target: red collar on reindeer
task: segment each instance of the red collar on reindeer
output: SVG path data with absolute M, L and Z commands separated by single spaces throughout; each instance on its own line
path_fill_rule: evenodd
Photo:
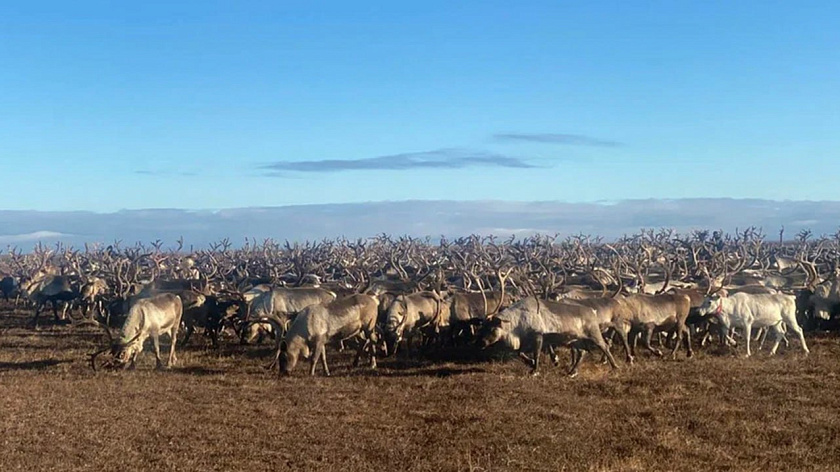
M 722 300 L 719 300 L 719 302 L 714 314 L 719 317 L 722 313 Z

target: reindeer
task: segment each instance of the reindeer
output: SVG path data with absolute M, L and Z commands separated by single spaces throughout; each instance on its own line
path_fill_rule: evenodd
M 17 295 L 18 289 L 18 281 L 14 277 L 10 276 L 4 276 L 0 281 L 0 292 L 2 292 L 3 298 L 7 303 L 12 295 Z M 17 297 L 16 300 L 17 303 Z
M 80 286 L 78 302 L 79 300 L 82 316 L 88 318 L 92 312 L 97 311 L 100 313 L 103 311 L 103 305 L 102 296 L 108 291 L 108 286 L 106 281 L 97 277 L 92 277 L 89 281 Z
M 436 335 L 449 326 L 449 317 L 444 315 L 447 308 L 438 292 L 425 292 L 397 296 L 386 312 L 384 327 L 384 336 L 388 355 L 395 354 L 397 347 L 401 340 L 405 337 L 407 351 L 410 352 L 412 341 L 416 335 L 421 334 L 424 330 Z
M 655 294 L 645 293 L 647 271 L 642 269 L 644 263 L 650 263 L 653 250 L 643 246 L 642 263 L 630 261 L 612 246 L 607 245 L 608 249 L 614 253 L 617 258 L 615 269 L 618 273 L 621 266 L 630 266 L 640 282 L 640 293 L 627 295 L 622 301 L 626 311 L 617 324 L 616 330 L 630 351 L 628 361 L 635 357 L 635 341 L 629 344 L 629 339 L 638 334 L 644 334 L 643 342 L 646 349 L 660 357 L 664 356 L 661 350 L 651 347 L 651 339 L 654 332 L 675 332 L 676 342 L 670 356 L 674 359 L 680 344 L 684 339 L 687 357 L 693 356 L 687 321 L 691 307 L 691 299 L 688 295 L 677 293 L 663 293 L 667 288 L 667 282 L 671 277 L 673 266 L 666 265 L 666 281 Z M 619 287 L 617 294 L 621 291 L 621 277 L 618 277 Z
M 184 292 L 181 296 L 184 306 L 184 311 L 182 320 L 186 329 L 182 342 L 182 346 L 186 346 L 191 336 L 197 327 L 204 328 L 206 336 L 210 337 L 211 343 L 214 349 L 219 349 L 218 339 L 223 327 L 224 322 L 236 316 L 240 308 L 240 300 L 224 300 L 219 297 L 211 295 L 206 295 L 196 292 Z
M 602 332 L 612 331 L 616 333 L 623 344 L 625 351 L 627 364 L 632 364 L 635 360 L 632 350 L 629 344 L 629 336 L 632 326 L 633 317 L 628 306 L 622 298 L 616 295 L 612 297 L 592 298 L 577 300 L 564 300 L 565 303 L 571 303 L 589 307 L 595 311 L 595 319 L 601 328 Z M 583 354 L 575 352 L 575 355 Z
M 456 338 L 472 336 L 474 329 L 479 326 L 490 315 L 511 305 L 513 297 L 500 291 L 470 292 L 459 292 L 451 292 L 446 298 L 445 304 L 449 306 L 449 320 L 452 336 Z
M 115 341 L 106 325 L 102 325 L 108 336 L 110 346 L 98 351 L 90 356 L 91 367 L 96 370 L 96 360 L 98 356 L 107 351 L 111 352 L 104 365 L 108 367 L 118 367 L 132 369 L 136 368 L 136 359 L 143 349 L 143 344 L 149 336 L 153 338 L 157 370 L 164 368 L 160 353 L 159 336 L 163 334 L 168 334 L 171 340 L 169 356 L 165 368 L 170 368 L 175 364 L 176 360 L 175 350 L 177 342 L 177 335 L 183 313 L 183 306 L 180 296 L 169 293 L 165 293 L 146 298 L 137 299 L 132 305 L 122 327 L 119 339 Z
M 251 343 L 267 330 L 267 326 L 284 328 L 279 332 L 273 333 L 277 338 L 281 337 L 289 321 L 302 310 L 310 305 L 329 302 L 336 299 L 336 295 L 331 291 L 321 288 L 290 288 L 276 287 L 255 297 L 252 302 L 248 305 L 246 326 L 241 332 L 241 343 L 246 344 Z M 277 322 L 273 325 L 267 325 L 264 321 L 267 317 Z
M 279 374 L 290 375 L 300 358 L 308 358 L 310 362 L 310 375 L 315 376 L 317 363 L 320 359 L 326 376 L 330 376 L 326 355 L 326 345 L 331 342 L 337 342 L 359 337 L 363 338 L 359 345 L 353 365 L 357 366 L 364 352 L 368 351 L 370 358 L 370 368 L 375 369 L 377 365 L 375 351 L 377 340 L 376 325 L 378 301 L 373 295 L 357 294 L 340 299 L 308 306 L 294 320 L 282 340 L 278 342 L 275 359 L 279 367 Z M 264 318 L 260 321 L 278 324 L 274 318 Z
M 785 326 L 789 327 L 798 335 L 803 350 L 806 354 L 810 352 L 805 341 L 803 332 L 796 319 L 796 301 L 794 296 L 781 294 L 758 294 L 738 293 L 728 296 L 724 292 L 709 296 L 699 310 L 704 315 L 713 315 L 719 318 L 724 339 L 731 326 L 742 327 L 746 343 L 747 357 L 751 356 L 750 342 L 752 328 L 769 328 L 773 330 L 776 338 L 770 354 L 775 354 L 785 332 Z
M 594 348 L 602 351 L 613 369 L 618 367 L 602 335 L 595 310 L 578 304 L 570 303 L 559 303 L 530 296 L 520 300 L 496 315 L 488 317 L 478 334 L 478 346 L 483 349 L 502 340 L 509 347 L 520 352 L 520 357 L 532 367 L 531 374 L 538 375 L 540 357 L 544 342 L 551 346 L 566 346 L 588 350 Z M 573 377 L 577 375 L 580 357 L 573 364 L 568 374 Z M 522 351 L 527 345 L 533 348 L 533 359 L 529 359 Z
M 52 304 L 54 319 L 59 322 L 65 318 L 68 303 L 78 298 L 79 294 L 78 285 L 76 280 L 67 275 L 59 275 L 59 269 L 52 264 L 53 251 L 48 250 L 39 244 L 34 250 L 33 255 L 37 262 L 37 266 L 32 270 L 28 270 L 23 264 L 21 255 L 12 251 L 10 254 L 12 263 L 16 265 L 19 272 L 22 276 L 19 283 L 19 289 L 21 294 L 35 305 L 35 313 L 31 324 L 37 329 L 40 314 L 44 307 L 48 303 Z M 65 304 L 60 317 L 58 313 L 58 305 L 61 301 Z
M 464 281 L 470 285 L 465 286 L 463 292 L 453 292 L 446 301 L 450 308 L 449 323 L 453 340 L 472 338 L 476 327 L 480 326 L 488 317 L 511 305 L 511 297 L 506 292 L 506 285 L 513 268 L 503 271 L 501 266 L 512 261 L 507 260 L 502 249 L 489 239 L 489 246 L 495 252 L 495 256 L 491 256 L 488 251 L 481 246 L 476 239 L 471 239 L 469 247 L 472 255 L 467 255 L 455 252 L 453 259 L 456 263 L 456 268 L 462 272 Z M 499 292 L 485 290 L 484 276 L 481 272 L 492 267 L 484 267 L 487 263 L 492 266 L 494 276 L 498 280 Z M 468 291 L 473 281 L 480 291 L 476 292 Z
M 68 276 L 54 275 L 49 275 L 39 271 L 35 276 L 21 283 L 21 291 L 25 297 L 32 301 L 35 305 L 35 311 L 32 325 L 37 328 L 40 314 L 46 304 L 50 303 L 52 307 L 54 318 L 56 322 L 61 321 L 65 319 L 68 303 L 78 299 L 79 295 L 78 287 L 71 286 L 71 280 Z M 62 302 L 66 303 L 65 304 L 61 315 L 58 314 L 58 305 Z
M 829 321 L 840 312 L 840 277 L 838 277 L 838 269 L 826 280 L 820 283 L 820 276 L 813 263 L 801 259 L 799 263 L 805 269 L 807 276 L 807 280 L 804 287 L 801 291 L 798 296 L 800 300 L 798 304 L 802 310 L 799 311 L 809 312 L 814 320 Z

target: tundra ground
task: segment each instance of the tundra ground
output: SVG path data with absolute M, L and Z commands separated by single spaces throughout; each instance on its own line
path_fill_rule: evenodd
M 840 339 L 832 335 L 809 336 L 812 354 L 805 358 L 794 341 L 774 359 L 762 351 L 749 360 L 730 350 L 700 349 L 694 359 L 663 360 L 642 355 L 635 366 L 622 365 L 618 372 L 590 360 L 582 366 L 579 378 L 569 379 L 547 362 L 543 374 L 533 379 L 519 360 L 495 361 L 478 356 L 461 355 L 458 361 L 415 361 L 384 359 L 377 371 L 350 368 L 351 354 L 328 351 L 333 378 L 306 376 L 307 364 L 300 365 L 292 378 L 279 378 L 263 368 L 272 357 L 269 345 L 241 347 L 229 338 L 218 352 L 209 348 L 209 342 L 198 334 L 178 353 L 179 363 L 172 371 L 155 371 L 152 352 L 142 354 L 138 369 L 132 372 L 91 372 L 86 356 L 105 341 L 97 329 L 47 324 L 38 333 L 25 326 L 30 313 L 3 305 L 0 309 L 0 470 L 352 470 L 357 471 L 656 470 L 837 470 L 840 456 Z

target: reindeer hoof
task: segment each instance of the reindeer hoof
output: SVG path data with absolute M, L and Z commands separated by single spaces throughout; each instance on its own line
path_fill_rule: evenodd
M 536 370 L 532 370 L 530 373 L 530 376 L 535 377 L 540 375 L 540 372 Z

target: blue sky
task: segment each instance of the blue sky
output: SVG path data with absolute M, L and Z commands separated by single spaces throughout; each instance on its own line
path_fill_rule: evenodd
M 415 199 L 609 201 L 634 198 L 743 197 L 804 200 L 840 200 L 840 28 L 840 2 L 743 2 L 624 1 L 606 2 L 249 2 L 8 2 L 0 7 L 0 174 L 3 184 L 2 209 L 111 211 L 144 208 L 216 208 Z

